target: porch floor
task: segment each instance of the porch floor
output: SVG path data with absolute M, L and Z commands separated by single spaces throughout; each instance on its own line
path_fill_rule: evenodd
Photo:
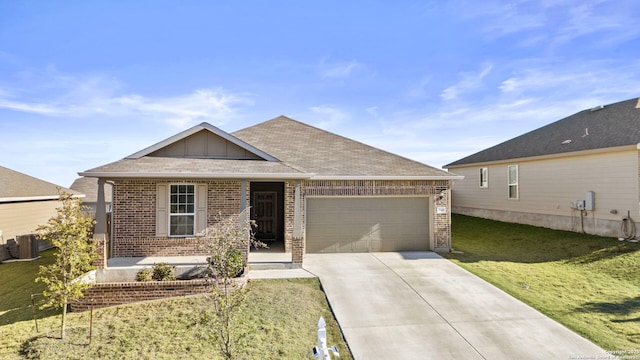
M 107 268 L 130 267 L 151 267 L 157 263 L 166 263 L 175 266 L 191 266 L 206 265 L 206 260 L 207 256 L 194 256 L 160 256 L 138 257 L 119 257 L 107 259 Z M 292 262 L 291 253 L 285 253 L 283 244 L 282 246 L 275 244 L 269 245 L 269 249 L 253 249 L 249 252 L 248 261 L 248 265 L 253 268 L 260 264 L 287 264 Z

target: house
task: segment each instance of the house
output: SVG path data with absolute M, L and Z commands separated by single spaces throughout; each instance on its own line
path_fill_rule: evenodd
M 452 212 L 491 219 L 614 237 L 633 237 L 633 218 L 640 218 L 639 200 L 640 174 L 640 99 L 631 99 L 625 101 L 585 110 L 444 166 L 465 179 L 456 182 L 452 196 Z
M 449 195 L 452 180 L 461 178 L 449 173 L 311 126 L 280 115 L 276 118 L 230 134 L 207 123 L 200 124 L 118 161 L 79 173 L 80 176 L 98 178 L 98 203 L 103 196 L 105 181 L 113 182 L 113 235 L 108 246 L 112 257 L 178 256 L 200 254 L 200 234 L 220 216 L 229 216 L 250 208 L 251 217 L 257 224 L 255 237 L 290 254 L 293 265 L 302 263 L 304 253 L 418 250 L 448 251 L 451 247 Z M 100 224 L 103 214 L 99 214 L 95 232 L 100 233 Z
M 75 180 L 70 187 L 70 189 L 84 194 L 82 205 L 88 208 L 89 212 L 96 213 L 97 203 L 98 180 L 95 178 L 80 177 Z M 112 186 L 106 186 L 104 191 L 105 199 L 105 210 L 108 214 L 111 212 L 112 202 Z
M 60 206 L 59 197 L 59 190 L 73 194 L 77 197 L 82 197 L 82 194 L 10 169 L 0 166 L 0 261 L 11 257 L 6 247 L 7 241 L 11 239 L 16 240 L 17 236 L 33 234 L 38 226 L 46 224 L 50 218 L 57 214 L 56 208 Z M 48 245 L 43 242 L 37 242 L 41 251 Z

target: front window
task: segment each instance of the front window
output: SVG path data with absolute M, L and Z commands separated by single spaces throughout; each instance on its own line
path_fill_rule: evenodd
M 480 174 L 479 172 L 480 178 L 480 182 L 479 184 L 480 188 L 488 188 L 488 168 L 484 167 L 482 168 L 480 168 Z
M 518 199 L 518 166 L 516 165 L 509 165 L 508 168 L 508 195 L 509 199 Z
M 169 236 L 193 236 L 195 232 L 195 185 L 170 185 L 170 209 L 169 216 L 170 222 Z

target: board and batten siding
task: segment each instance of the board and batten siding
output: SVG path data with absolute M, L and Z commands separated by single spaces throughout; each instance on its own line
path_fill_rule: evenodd
M 8 239 L 14 239 L 19 235 L 33 234 L 39 225 L 45 225 L 51 217 L 56 216 L 56 208 L 62 205 L 56 200 L 48 201 L 36 201 L 24 202 L 0 203 L 0 229 L 3 233 L 0 239 L 0 260 L 8 259 L 9 255 L 5 248 L 6 243 Z
M 457 174 L 465 176 L 464 180 L 456 181 L 452 193 L 452 205 L 454 209 L 467 208 L 550 215 L 572 216 L 571 204 L 577 200 L 584 200 L 586 191 L 595 191 L 595 211 L 589 213 L 588 218 L 619 221 L 629 211 L 632 217 L 639 218 L 639 158 L 637 150 L 622 151 L 523 161 L 524 160 L 450 168 Z M 508 165 L 518 165 L 519 199 L 508 199 L 507 171 Z M 488 188 L 480 188 L 480 167 L 488 167 Z

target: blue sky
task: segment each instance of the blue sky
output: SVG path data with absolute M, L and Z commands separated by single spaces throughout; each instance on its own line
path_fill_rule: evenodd
M 67 187 L 82 171 L 117 160 L 204 121 L 230 132 L 268 120 L 280 114 L 437 167 L 584 109 L 640 96 L 640 7 L 635 0 L 594 1 L 266 1 L 0 1 L 0 165 Z

